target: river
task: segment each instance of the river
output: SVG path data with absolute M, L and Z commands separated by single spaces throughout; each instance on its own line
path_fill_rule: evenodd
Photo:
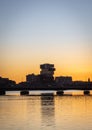
M 85 96 L 82 94 L 76 94 L 72 96 L 67 95 L 65 96 L 36 96 L 38 95 L 32 96 L 26 96 L 14 95 L 9 94 L 11 95 L 1 96 L 0 97 L 0 130 L 92 130 L 92 95 L 90 96 Z

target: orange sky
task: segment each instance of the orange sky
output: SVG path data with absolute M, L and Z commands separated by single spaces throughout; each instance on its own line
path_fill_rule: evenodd
M 92 81 L 92 12 L 92 1 L 74 1 L 70 0 L 62 1 L 58 0 L 52 1 L 54 0 L 47 1 L 39 0 L 41 1 L 33 0 L 28 1 L 22 0 L 24 1 L 15 0 L 17 1 L 10 1 L 12 2 L 6 1 L 7 2 L 1 1 L 0 4 L 0 60 L 0 76 L 15 80 L 17 82 L 24 81 L 27 73 L 28 74 L 34 73 L 39 74 L 40 70 L 40 64 L 49 63 L 54 64 L 56 69 L 55 76 L 59 76 L 63 75 L 72 76 L 74 80 L 87 80 L 89 77 Z

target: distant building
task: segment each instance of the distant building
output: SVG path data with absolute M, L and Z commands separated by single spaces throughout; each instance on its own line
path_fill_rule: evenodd
M 61 84 L 71 84 L 72 82 L 72 77 L 70 76 L 59 76 L 61 77 L 56 77 L 55 80 L 56 83 Z
M 39 81 L 39 75 L 36 75 L 32 73 L 33 74 L 30 74 L 26 75 L 26 81 L 31 83 Z
M 4 78 L 0 77 L 0 86 L 1 86 L 5 87 L 3 86 L 9 87 L 13 86 L 17 83 L 16 82 L 7 78 Z
M 55 69 L 54 66 L 54 64 L 50 64 L 46 63 L 47 64 L 41 64 L 40 67 L 41 71 L 40 72 L 41 81 L 47 83 L 48 82 L 49 83 L 54 81 L 54 77 L 53 77 Z
M 40 75 L 42 75 L 53 76 L 55 70 L 54 65 L 55 64 L 44 64 L 40 65 L 40 70 L 41 68 Z

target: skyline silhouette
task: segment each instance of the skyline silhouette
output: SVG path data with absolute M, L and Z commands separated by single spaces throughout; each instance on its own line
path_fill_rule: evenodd
M 64 90 L 84 90 L 84 94 L 90 95 L 88 94 L 90 94 L 90 90 L 92 90 L 92 80 L 91 82 L 89 77 L 88 80 L 89 81 L 74 81 L 72 80 L 72 76 L 62 76 L 54 77 L 54 71 L 56 71 L 56 69 L 54 65 L 55 64 L 44 63 L 46 64 L 41 64 L 40 67 L 40 74 L 35 75 L 34 73 L 26 75 L 26 81 L 21 81 L 21 82 L 16 84 L 16 82 L 8 79 L 9 78 L 4 78 L 0 77 L 0 95 L 5 95 L 6 91 L 20 91 L 20 94 L 23 95 L 29 95 L 29 91 L 35 90 L 36 91 L 43 90 L 41 91 L 46 91 L 46 90 L 50 91 L 52 90 L 57 91 L 57 95 L 62 95 L 64 94 Z M 52 95 L 51 93 L 50 95 Z
M 64 81 L 68 83 L 69 81 L 71 83 L 73 81 L 84 82 L 84 81 L 79 79 L 77 80 L 73 80 L 72 75 L 64 75 L 54 76 L 54 74 L 57 69 L 58 68 L 55 68 L 54 64 L 46 63 L 42 64 L 40 64 L 40 73 L 36 74 L 33 72 L 26 75 L 25 74 L 25 79 L 27 80 L 23 81 L 22 79 L 19 83 L 24 82 L 33 82 L 37 81 L 38 83 L 39 79 L 39 78 L 37 77 L 42 76 L 41 78 L 48 78 L 46 81 L 46 82 L 50 82 L 50 80 L 53 81 L 54 80 L 58 81 L 59 79 L 63 82 L 61 83 L 64 83 Z M 8 78 L 10 77 L 4 77 L 0 76 L 0 79 L 5 79 L 6 81 L 9 80 L 15 82 L 13 83 L 17 83 L 17 82 L 11 79 Z M 91 82 L 91 80 L 89 76 L 85 81 L 86 82 Z M 43 80 L 45 79 L 41 79 Z M 69 80 L 66 80 L 67 79 Z

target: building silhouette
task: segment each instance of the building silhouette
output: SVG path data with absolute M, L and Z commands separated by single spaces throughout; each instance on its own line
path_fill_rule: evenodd
M 53 82 L 54 82 L 54 70 L 55 72 L 54 64 L 50 64 L 46 63 L 47 64 L 41 64 L 40 67 L 41 71 L 40 69 L 40 74 L 39 75 L 35 75 L 34 73 L 26 75 L 26 82 L 33 83 L 37 83 L 35 84 L 39 83 L 44 84 L 42 83 L 49 84 Z
M 54 70 L 55 72 L 54 64 L 50 64 L 46 63 L 47 64 L 41 64 L 40 66 L 41 72 L 40 70 L 40 75 L 41 81 L 45 83 L 49 83 L 54 82 Z
M 72 77 L 70 76 L 60 76 L 55 78 L 55 82 L 59 85 L 60 85 L 63 84 L 61 85 L 66 84 L 72 84 Z
M 0 77 L 0 93 L 1 95 L 5 93 L 6 90 L 24 90 L 22 91 L 27 90 L 58 90 L 56 91 L 63 90 L 73 89 L 80 90 L 84 90 L 88 93 L 90 92 L 85 90 L 92 90 L 92 82 L 91 82 L 89 77 L 88 80 L 89 81 L 72 81 L 72 77 L 70 76 L 59 76 L 54 78 L 54 71 L 56 70 L 54 66 L 54 64 L 44 63 L 46 64 L 41 64 L 40 67 L 40 73 L 36 75 L 36 74 L 33 73 L 31 74 L 26 75 L 26 81 L 23 81 L 17 84 L 15 83 L 17 82 L 7 79 L 9 78 L 4 78 Z M 60 93 L 62 93 L 61 91 Z M 27 92 L 28 94 L 28 91 Z
M 40 79 L 39 75 L 36 75 L 34 73 L 26 75 L 26 82 L 32 83 L 40 81 Z
M 41 72 L 40 70 L 40 75 L 45 75 L 49 77 L 53 76 L 54 75 L 55 67 L 54 69 L 54 64 L 41 64 L 40 66 Z

